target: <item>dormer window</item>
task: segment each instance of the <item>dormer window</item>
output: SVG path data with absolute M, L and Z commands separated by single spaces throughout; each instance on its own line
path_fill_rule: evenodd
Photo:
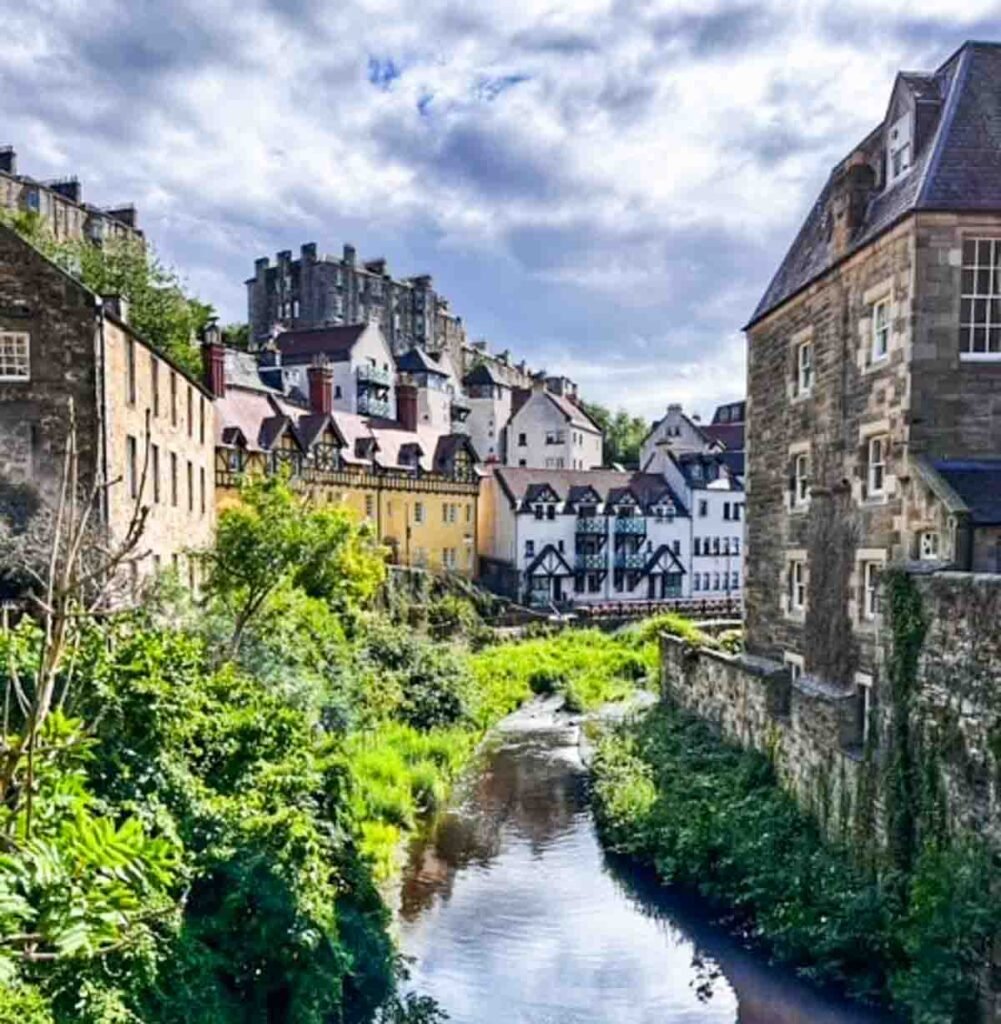
M 886 151 L 887 155 L 887 183 L 890 187 L 907 174 L 911 168 L 913 159 L 912 118 L 908 112 L 892 123 L 888 130 Z

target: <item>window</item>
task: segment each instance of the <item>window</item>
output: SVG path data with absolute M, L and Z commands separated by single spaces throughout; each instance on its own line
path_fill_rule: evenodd
M 681 547 L 680 540 L 675 539 L 672 544 L 672 549 L 674 554 L 676 555 L 680 554 Z
M 985 239 L 966 239 L 963 246 L 961 281 L 961 300 L 959 348 L 961 359 L 1001 359 L 1001 240 Z
M 742 513 L 743 503 L 736 503 L 734 506 L 734 515 L 733 517 L 735 521 L 740 521 Z
M 696 557 L 701 555 L 701 537 L 694 537 L 694 548 L 693 553 Z
M 160 503 L 160 451 L 159 446 L 155 444 L 151 446 L 151 470 L 153 489 L 153 499 L 154 503 Z
M 188 460 L 186 468 L 188 503 L 188 508 L 189 512 L 194 512 L 194 468 L 191 460 Z
M 193 423 L 194 419 L 193 410 L 193 390 L 189 384 L 187 391 L 187 431 L 189 437 L 193 436 Z
M 890 327 L 890 303 L 889 298 L 885 298 L 875 303 L 872 313 L 871 361 L 874 363 L 882 360 L 888 355 Z
M 465 506 L 465 522 L 470 523 L 472 519 L 472 504 L 468 502 Z
M 859 724 L 858 735 L 864 745 L 869 740 L 874 703 L 873 698 L 873 677 L 867 673 L 859 673 L 854 676 L 857 687 Z
M 713 555 L 720 555 L 720 538 L 717 536 L 712 538 L 712 551 Z
M 175 372 L 171 370 L 170 379 L 171 425 L 177 426 L 177 376 Z
M 414 506 L 414 519 L 415 523 L 421 524 L 425 522 L 424 515 L 424 507 L 423 502 L 417 501 Z
M 25 381 L 30 379 L 29 345 L 29 334 L 21 332 L 0 332 L 0 380 L 17 381 Z
M 723 502 L 723 516 L 724 520 L 729 520 L 731 507 L 729 502 Z
M 793 460 L 793 473 L 791 503 L 793 508 L 801 508 L 809 504 L 810 491 L 809 458 L 807 454 L 796 454 Z
M 365 516 L 370 519 L 374 516 L 375 510 L 375 497 L 371 494 L 365 494 Z
M 177 476 L 178 468 L 178 459 L 176 453 L 170 453 L 170 471 L 171 493 L 171 503 L 174 508 L 178 503 L 178 480 Z
M 518 438 L 518 446 L 526 446 L 527 442 L 526 433 L 519 433 Z
M 888 171 L 888 185 L 892 185 L 907 173 L 911 167 L 912 120 L 910 114 L 906 113 L 891 124 L 889 129 L 887 141 Z
M 700 499 L 698 506 L 698 513 L 700 517 L 706 517 L 708 514 L 708 501 L 705 499 Z
M 869 440 L 868 447 L 867 488 L 869 496 L 879 496 L 885 494 L 885 477 L 886 439 L 882 437 L 874 437 Z
M 693 574 L 693 591 L 700 591 L 700 577 L 698 573 Z
M 734 555 L 740 555 L 740 545 L 741 541 L 740 537 L 735 536 L 731 540 L 731 553 Z
M 457 563 L 456 554 L 456 549 L 452 548 L 443 548 L 442 555 L 442 562 L 444 567 L 448 569 L 454 569 Z
M 128 337 L 126 345 L 127 377 L 127 401 L 129 405 L 135 405 L 136 399 L 136 364 L 135 341 L 132 337 Z
M 733 571 L 731 574 L 731 589 L 736 590 L 740 589 L 740 585 L 739 572 Z
M 152 415 L 158 418 L 160 411 L 159 376 L 159 364 L 155 355 L 151 352 L 150 357 L 151 389 L 152 391 Z
M 527 463 L 528 462 L 524 459 L 519 459 L 519 464 L 518 462 L 519 467 L 526 467 Z
M 935 531 L 924 531 L 920 534 L 919 541 L 919 556 L 921 560 L 937 560 L 939 557 L 939 534 Z
M 800 344 L 797 349 L 797 364 L 796 393 L 800 396 L 808 395 L 811 391 L 813 378 L 813 366 L 812 343 L 808 341 Z
M 135 499 L 139 497 L 139 492 L 137 458 L 137 442 L 134 436 L 130 435 L 126 437 L 126 470 L 128 491 L 130 498 Z
M 335 385 L 334 390 L 334 398 L 339 400 L 342 396 L 342 390 L 340 385 Z
M 550 504 L 546 506 L 546 518 L 549 520 L 555 520 L 556 508 L 554 504 Z
M 793 560 L 789 562 L 788 577 L 788 600 L 789 610 L 793 612 L 803 612 L 806 604 L 806 563 L 802 560 Z
M 720 589 L 720 574 L 715 572 L 713 582 L 713 588 L 716 592 Z
M 535 551 L 535 547 L 534 540 L 529 539 L 525 541 L 525 558 L 533 558 Z
M 874 621 L 878 608 L 878 588 L 881 563 L 873 561 L 867 561 L 862 564 L 863 587 L 862 616 L 867 621 Z
M 206 509 L 206 475 L 205 468 L 201 466 L 200 471 L 200 514 L 204 516 Z
M 784 656 L 784 664 L 788 667 L 792 682 L 795 682 L 802 678 L 804 671 L 804 658 L 800 655 L 790 653 L 786 652 Z
M 200 397 L 199 400 L 199 442 L 203 445 L 205 442 L 205 412 L 206 404 L 204 398 Z
M 564 539 L 558 539 L 557 545 L 558 551 L 562 554 L 565 550 L 564 543 Z

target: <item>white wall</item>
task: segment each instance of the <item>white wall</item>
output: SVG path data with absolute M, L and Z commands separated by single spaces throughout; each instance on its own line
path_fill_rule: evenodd
M 466 421 L 466 431 L 481 461 L 486 461 L 492 457 L 502 461 L 504 454 L 504 431 L 511 414 L 512 398 L 510 388 L 500 387 L 495 389 L 496 397 L 486 398 L 468 397 L 471 411 Z
M 691 491 L 692 561 L 692 596 L 698 598 L 720 596 L 741 590 L 743 577 L 745 492 L 714 487 Z M 700 539 L 699 549 L 705 551 L 705 542 L 709 541 L 710 551 L 714 550 L 713 539 L 720 538 L 720 553 L 694 556 L 695 538 Z M 734 506 L 740 506 L 739 520 L 734 519 Z M 725 554 L 724 537 L 729 541 L 729 554 Z M 699 574 L 698 586 L 694 578 L 695 572 Z M 738 546 L 738 552 L 733 551 L 735 540 Z
M 601 467 L 602 445 L 601 435 L 573 425 L 567 419 L 566 415 L 540 390 L 534 390 L 519 410 L 511 417 L 507 432 L 507 465 L 543 469 L 591 469 Z M 562 433 L 562 442 L 546 444 L 546 435 Z M 524 445 L 519 443 L 522 434 L 526 440 Z
M 640 468 L 646 472 L 664 473 L 670 460 L 667 455 L 668 450 L 678 454 L 686 452 L 699 452 L 708 450 L 705 439 L 684 414 L 681 406 L 672 404 L 668 408 L 666 415 L 659 421 L 646 438 L 641 449 Z

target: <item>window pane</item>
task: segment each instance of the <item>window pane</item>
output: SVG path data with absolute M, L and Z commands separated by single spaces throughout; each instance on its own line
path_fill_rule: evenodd
M 991 264 L 991 241 L 988 239 L 982 239 L 977 241 L 977 264 L 981 267 L 989 267 Z
M 962 273 L 962 294 L 967 295 L 972 295 L 974 290 L 974 271 L 971 269 L 964 269 Z
M 963 242 L 963 266 L 971 266 L 975 262 L 976 254 L 976 244 L 975 240 L 969 239 Z
M 997 353 L 1001 352 L 1001 325 L 991 326 L 988 331 L 989 351 L 993 353 Z
M 979 295 L 986 295 L 990 294 L 992 274 L 990 269 L 981 268 L 977 270 L 977 286 L 976 293 Z
M 973 303 L 973 323 L 980 325 L 986 325 L 987 319 L 987 306 L 988 300 L 984 299 L 976 299 Z
M 961 300 L 961 311 L 960 322 L 965 325 L 972 323 L 973 311 L 973 300 L 965 298 Z
M 986 351 L 986 327 L 977 326 L 973 329 L 972 336 L 973 334 L 972 351 L 981 353 Z

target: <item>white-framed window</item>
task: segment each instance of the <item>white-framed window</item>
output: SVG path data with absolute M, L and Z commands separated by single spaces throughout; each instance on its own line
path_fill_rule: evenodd
M 885 436 L 871 437 L 868 444 L 867 481 L 867 491 L 869 496 L 882 496 L 885 492 L 886 460 L 887 440 Z
M 804 507 L 809 504 L 810 488 L 809 455 L 805 453 L 799 453 L 793 457 L 792 506 L 796 508 Z
M 525 557 L 530 558 L 534 557 L 535 549 L 535 543 L 533 539 L 526 539 L 525 544 Z
M 888 297 L 880 300 L 875 303 L 872 310 L 871 329 L 871 351 L 870 356 L 873 363 L 881 361 L 888 356 L 889 348 L 890 322 L 890 301 Z
M 1001 360 L 1001 239 L 964 239 L 962 254 L 959 348 L 961 360 Z
M 806 341 L 799 344 L 796 351 L 796 395 L 801 396 L 808 395 L 812 389 L 813 377 L 813 346 L 811 341 Z
M 858 705 L 859 725 L 858 734 L 863 744 L 868 742 L 871 728 L 872 712 L 874 704 L 873 697 L 873 676 L 867 673 L 859 672 L 855 676 L 858 698 Z
M 414 519 L 415 523 L 422 524 L 425 520 L 425 515 L 424 504 L 420 501 L 416 501 L 414 505 Z
M 921 531 L 919 538 L 919 558 L 924 561 L 933 560 L 938 560 L 940 556 L 940 545 L 938 532 L 934 530 Z
M 137 439 L 129 434 L 126 438 L 126 470 L 128 494 L 131 499 L 138 499 L 139 493 Z
M 912 119 L 910 113 L 906 113 L 890 125 L 887 142 L 887 150 L 888 166 L 887 171 L 888 185 L 892 185 L 909 171 L 912 165 Z
M 365 516 L 370 519 L 373 518 L 375 511 L 375 496 L 372 494 L 365 494 Z
M 878 596 L 879 578 L 883 563 L 875 561 L 864 561 L 862 565 L 863 592 L 862 597 L 862 616 L 867 622 L 875 619 L 878 609 Z
M 705 499 L 699 499 L 698 508 L 698 513 L 699 517 L 706 517 L 708 514 L 708 501 Z
M 788 564 L 788 607 L 791 612 L 800 613 L 804 611 L 806 606 L 807 583 L 806 562 L 801 559 L 791 559 Z
M 25 381 L 30 380 L 30 335 L 25 332 L 19 332 L 1 331 L 0 336 L 0 380 L 13 381 Z
M 793 682 L 798 680 L 804 675 L 805 662 L 803 656 L 790 652 L 784 652 L 783 663 L 789 668 L 791 678 Z

